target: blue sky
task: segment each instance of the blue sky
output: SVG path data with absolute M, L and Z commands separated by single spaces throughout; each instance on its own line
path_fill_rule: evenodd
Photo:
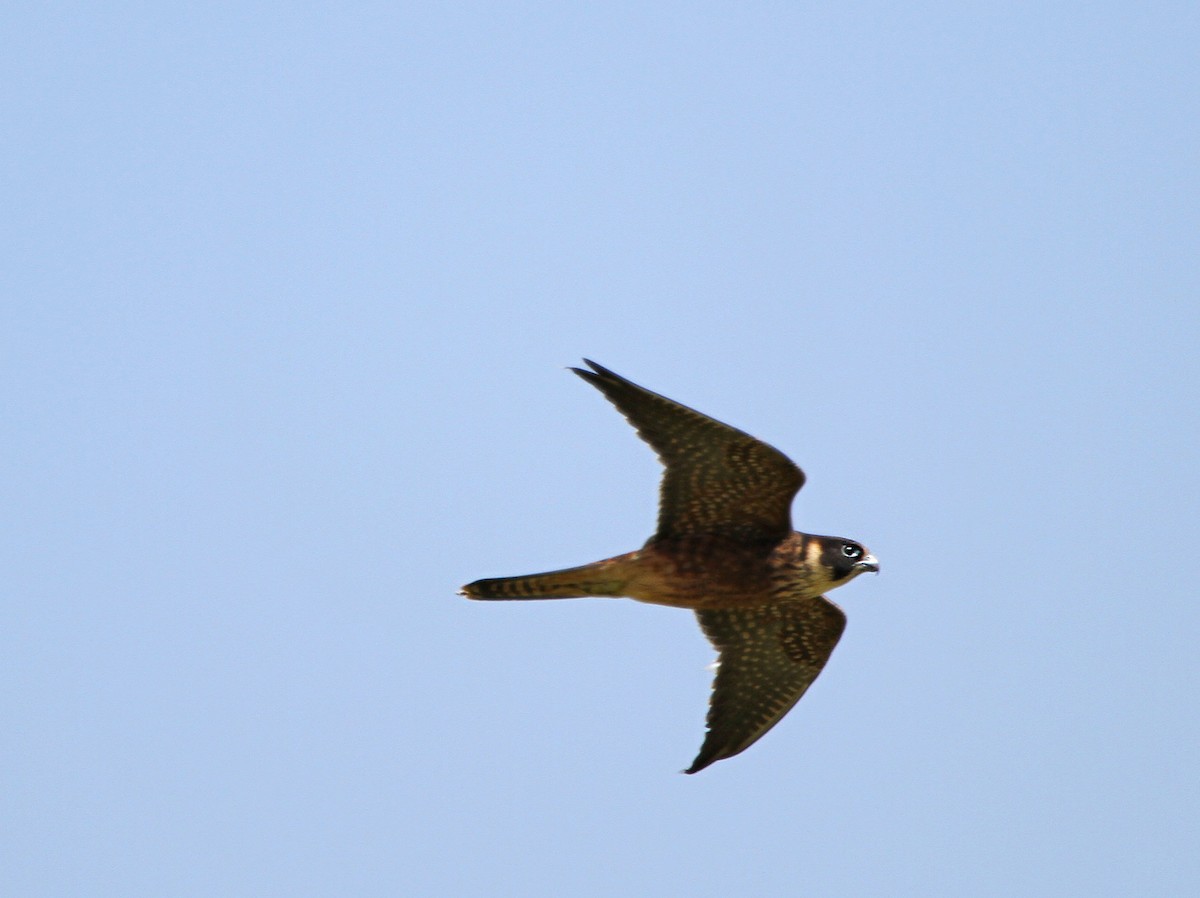
M 1200 885 L 1195 839 L 1200 791 L 1196 586 L 1200 207 L 1200 17 L 1194 4 L 861 4 L 825 4 L 46 4 L 9 13 L 0 38 L 5 306 L 0 331 L 2 794 L 0 892 L 16 895 L 1064 895 L 1184 894 Z M 825 674 L 783 724 L 742 756 L 682 777 L 702 738 L 712 654 L 689 613 L 625 601 L 471 604 L 454 595 L 465 581 L 586 562 L 637 547 L 653 530 L 658 469 L 651 453 L 597 393 L 563 370 L 584 356 L 778 445 L 808 471 L 794 514 L 799 528 L 860 538 L 884 566 L 836 593 L 850 625 Z

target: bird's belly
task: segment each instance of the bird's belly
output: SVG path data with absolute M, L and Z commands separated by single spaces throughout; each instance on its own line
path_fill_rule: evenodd
M 648 547 L 640 553 L 631 576 L 626 582 L 625 595 L 646 603 L 693 609 L 709 609 L 757 605 L 770 601 L 772 596 L 770 572 L 764 559 L 745 553 L 696 548 L 691 551 L 667 551 Z

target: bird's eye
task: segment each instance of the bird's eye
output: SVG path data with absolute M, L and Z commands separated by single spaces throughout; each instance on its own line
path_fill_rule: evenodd
M 858 558 L 862 553 L 862 548 L 856 545 L 847 543 L 843 545 L 842 550 L 844 555 L 849 558 Z

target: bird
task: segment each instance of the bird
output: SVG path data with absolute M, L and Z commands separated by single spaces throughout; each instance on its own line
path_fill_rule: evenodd
M 827 663 L 846 626 L 845 612 L 823 595 L 865 572 L 879 573 L 880 563 L 861 543 L 847 538 L 813 535 L 792 530 L 791 505 L 806 478 L 802 470 L 782 452 L 740 430 L 640 386 L 593 361 L 584 359 L 587 368 L 569 369 L 602 392 L 657 455 L 663 466 L 656 531 L 640 549 L 585 565 L 524 576 L 479 579 L 462 587 L 459 595 L 478 600 L 513 600 L 593 597 L 627 597 L 642 602 L 692 610 L 718 654 L 702 746 L 685 773 L 692 774 L 745 751 L 777 724 L 804 694 Z

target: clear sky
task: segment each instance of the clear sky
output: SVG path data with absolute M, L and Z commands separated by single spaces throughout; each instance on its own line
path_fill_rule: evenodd
M 242 3 L 46 3 L 7 11 L 0 35 L 3 319 L 0 323 L 0 894 L 27 896 L 1183 895 L 1200 888 L 1197 451 L 1200 440 L 1200 6 L 1183 3 Z M 883 571 L 834 593 L 850 624 L 825 673 L 795 711 L 748 753 L 682 777 L 701 742 L 713 654 L 688 612 L 612 600 L 484 604 L 454 595 L 467 580 L 577 564 L 636 548 L 653 530 L 658 472 L 653 456 L 599 394 L 565 371 L 583 356 L 770 441 L 808 471 L 794 514 L 798 528 L 858 538 L 880 557 Z

